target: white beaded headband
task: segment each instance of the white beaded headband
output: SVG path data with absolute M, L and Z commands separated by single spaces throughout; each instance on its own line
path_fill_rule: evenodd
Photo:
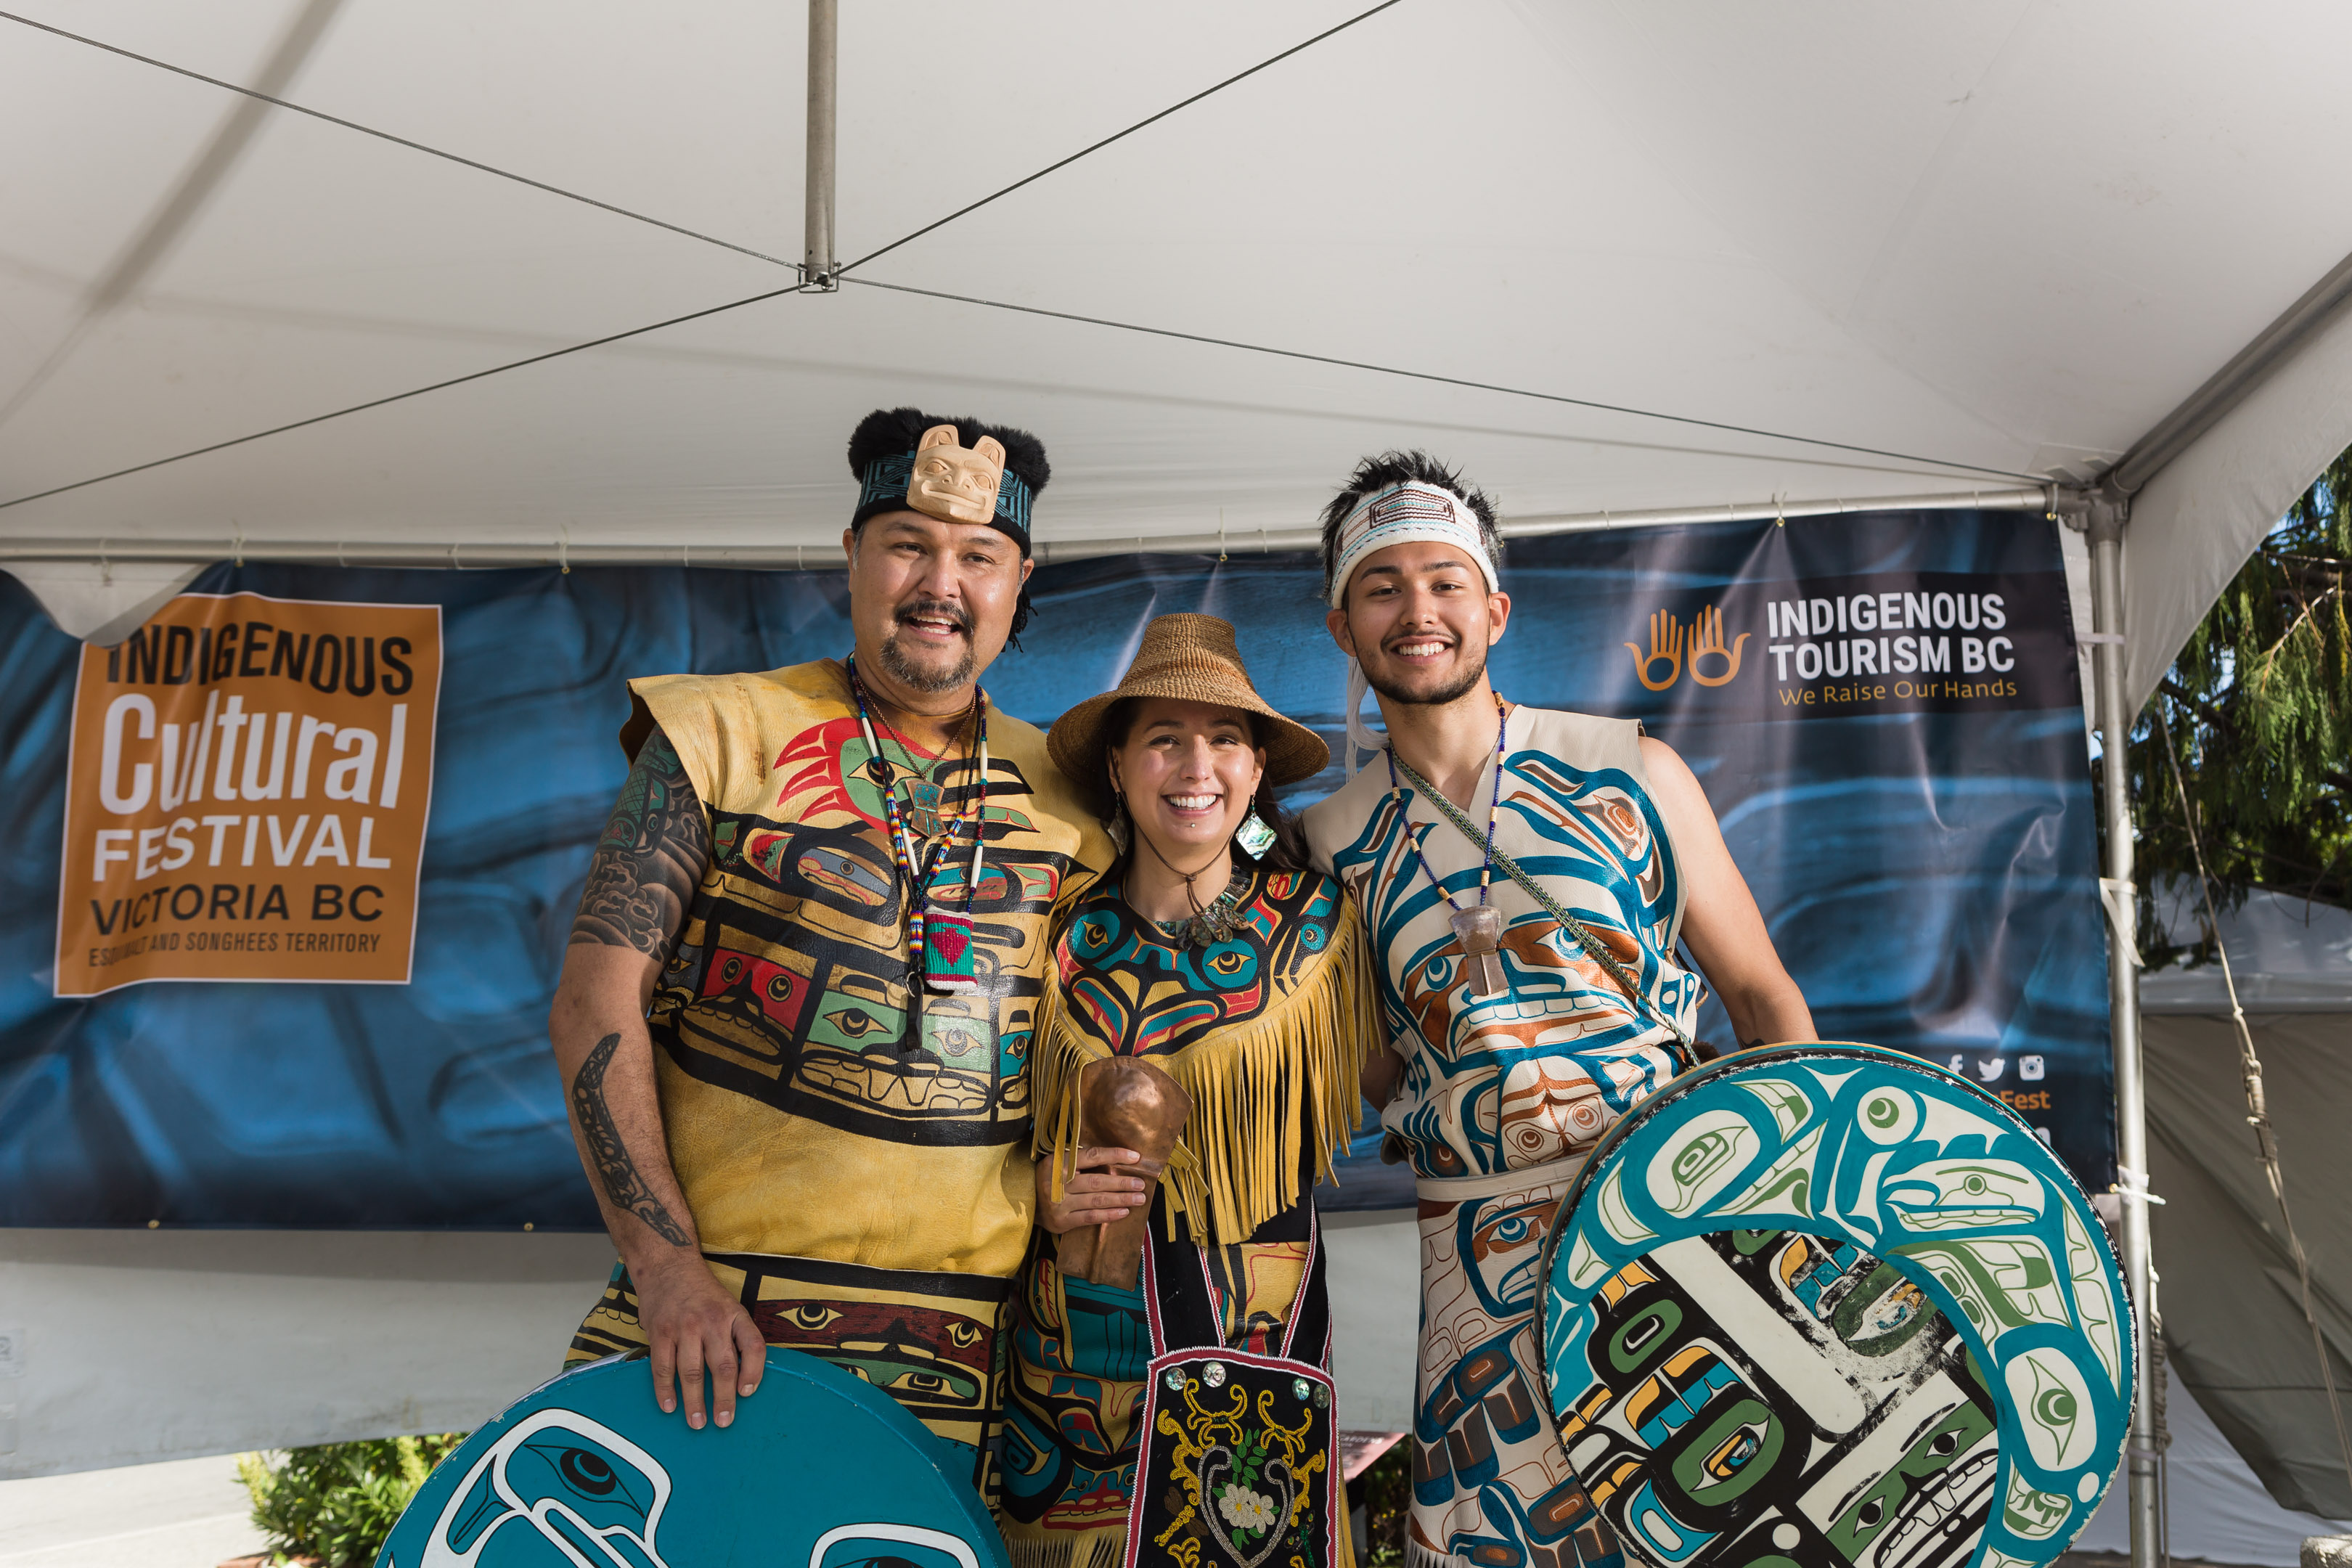
M 1415 481 L 1392 486 L 1363 498 L 1341 523 L 1336 534 L 1332 572 L 1327 585 L 1329 608 L 1341 609 L 1351 573 L 1371 553 L 1396 544 L 1423 541 L 1454 543 L 1467 552 L 1480 565 L 1489 592 L 1499 592 L 1499 575 L 1486 546 L 1476 514 L 1454 494 L 1439 487 Z

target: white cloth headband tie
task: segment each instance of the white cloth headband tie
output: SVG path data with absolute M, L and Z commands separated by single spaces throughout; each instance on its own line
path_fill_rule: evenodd
M 1452 543 L 1465 550 L 1478 563 L 1489 592 L 1500 592 L 1498 574 L 1484 542 L 1478 519 L 1466 504 L 1447 489 L 1420 482 L 1406 482 L 1384 489 L 1362 499 L 1336 531 L 1332 573 L 1326 588 L 1329 608 L 1341 609 L 1351 574 L 1372 552 L 1401 543 L 1427 541 Z
M 1419 541 L 1457 544 L 1478 563 L 1489 592 L 1500 592 L 1498 574 L 1485 543 L 1478 519 L 1466 504 L 1447 489 L 1420 482 L 1405 482 L 1362 498 L 1339 528 L 1328 599 L 1330 609 L 1341 609 L 1352 572 L 1372 553 L 1396 544 Z M 1361 709 L 1370 689 L 1358 660 L 1349 659 L 1345 715 L 1344 773 L 1350 779 L 1356 771 L 1358 750 L 1378 752 L 1388 742 L 1385 731 L 1370 724 Z

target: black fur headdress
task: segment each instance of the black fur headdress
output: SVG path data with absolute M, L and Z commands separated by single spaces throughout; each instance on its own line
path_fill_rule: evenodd
M 1021 481 L 1031 500 L 1047 485 L 1051 471 L 1042 442 L 1027 431 L 985 424 L 973 419 L 940 416 L 909 407 L 874 411 L 861 421 L 848 442 L 849 468 L 864 486 L 877 463 L 912 456 L 924 431 L 943 424 L 957 427 L 959 446 L 971 448 L 983 437 L 992 437 L 1005 449 L 1004 475 Z M 889 495 L 862 496 L 850 525 L 856 527 L 880 511 L 903 509 L 904 482 L 899 483 L 896 506 Z M 1017 521 L 1001 510 L 996 526 L 1018 542 L 1026 556 L 1030 552 L 1025 504 Z
M 949 418 L 909 407 L 875 410 L 859 422 L 847 445 L 848 464 L 862 488 L 850 526 L 857 530 L 872 516 L 906 509 L 907 472 L 923 433 L 940 425 L 955 426 L 959 447 L 972 447 L 984 437 L 993 438 L 1004 450 L 1003 477 L 992 525 L 1017 542 L 1024 560 L 1031 555 L 1031 507 L 1050 479 L 1050 468 L 1042 441 L 1027 431 L 983 423 L 968 417 Z M 1012 622 L 1013 647 L 1031 616 L 1032 608 L 1025 585 Z

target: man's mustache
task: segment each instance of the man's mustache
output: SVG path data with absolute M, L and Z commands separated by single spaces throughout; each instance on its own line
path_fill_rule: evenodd
M 955 603 L 927 598 L 900 608 L 895 616 L 896 625 L 911 626 L 916 619 L 925 617 L 948 620 L 968 637 L 971 630 L 971 619 L 968 612 Z

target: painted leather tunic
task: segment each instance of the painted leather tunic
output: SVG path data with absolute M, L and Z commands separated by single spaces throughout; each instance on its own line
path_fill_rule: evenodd
M 1406 1059 L 1400 1091 L 1382 1114 L 1389 1149 L 1410 1161 L 1417 1177 L 1422 1289 L 1407 1568 L 1472 1563 L 1526 1568 L 1622 1568 L 1618 1543 L 1567 1458 L 1549 1415 L 1532 1326 L 1542 1244 L 1580 1157 L 1622 1114 L 1685 1067 L 1670 1030 L 1635 1010 L 1612 979 L 1517 886 L 1497 873 L 1489 891 L 1507 925 L 1498 956 L 1510 985 L 1507 996 L 1473 999 L 1447 903 L 1407 847 L 1412 834 L 1432 870 L 1465 906 L 1476 903 L 1483 852 L 1407 789 L 1391 789 L 1385 760 L 1376 758 L 1340 791 L 1305 814 L 1313 854 L 1345 881 L 1370 926 L 1389 1039 Z M 1701 988 L 1673 959 L 1685 892 L 1667 829 L 1649 795 L 1634 722 L 1520 707 L 1507 719 L 1496 843 L 1611 947 L 1652 1006 L 1687 1032 Z M 1483 826 L 1488 791 L 1481 787 L 1467 816 Z
M 1465 906 L 1476 903 L 1483 852 L 1406 788 L 1391 789 L 1385 760 L 1374 758 L 1344 787 L 1304 814 L 1317 864 L 1328 867 L 1354 893 L 1372 937 L 1389 1036 L 1407 1060 L 1401 1091 L 1383 1112 L 1383 1125 L 1421 1177 L 1450 1178 L 1532 1168 L 1582 1152 L 1624 1110 L 1676 1071 L 1670 1032 L 1634 1011 L 1612 980 L 1518 887 L 1496 872 L 1488 895 L 1507 924 L 1499 957 L 1511 986 L 1506 997 L 1472 1000 L 1447 904 L 1406 846 L 1412 835 L 1430 869 Z M 1604 937 L 1655 1009 L 1689 1032 L 1701 986 L 1674 958 L 1684 899 L 1684 885 L 1665 826 L 1649 795 L 1634 722 L 1521 707 L 1509 713 L 1496 841 L 1568 910 Z M 1489 789 L 1483 784 L 1466 815 L 1483 827 Z
M 648 1016 L 668 1152 L 715 1275 L 747 1305 L 766 1338 L 842 1365 L 892 1395 L 939 1435 L 973 1450 L 976 1483 L 1001 1408 L 999 1330 L 1034 1217 L 1029 1055 L 1048 967 L 1046 936 L 1052 910 L 1110 861 L 1109 842 L 1051 763 L 1036 729 L 992 712 L 982 885 L 966 888 L 967 855 L 943 856 L 936 900 L 972 917 L 980 990 L 944 996 L 908 987 L 901 916 L 879 790 L 840 663 L 829 660 L 761 674 L 660 677 L 631 681 L 643 715 L 662 727 L 702 800 L 711 832 L 711 858 L 656 992 Z M 589 1357 L 643 1342 L 625 1276 L 619 1275 L 583 1327 L 573 1354 Z M 966 809 L 971 769 L 961 758 L 930 770 L 950 815 Z

